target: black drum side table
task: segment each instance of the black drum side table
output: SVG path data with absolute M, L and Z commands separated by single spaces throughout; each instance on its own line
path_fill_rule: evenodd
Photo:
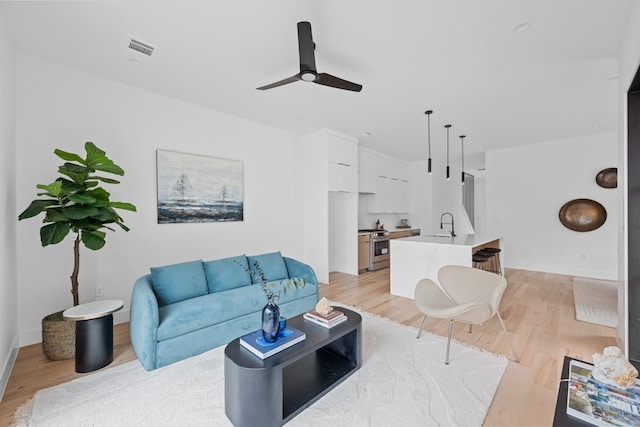
M 113 313 L 123 308 L 123 301 L 117 300 L 99 300 L 78 305 L 63 311 L 63 317 L 67 320 L 76 321 L 76 344 L 75 367 L 76 372 L 83 373 L 94 371 L 110 364 L 113 360 Z

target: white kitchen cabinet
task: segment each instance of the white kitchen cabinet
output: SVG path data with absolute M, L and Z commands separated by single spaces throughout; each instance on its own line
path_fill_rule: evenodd
M 379 156 L 378 163 L 378 168 L 377 191 L 375 197 L 375 211 L 382 213 L 405 213 L 409 211 L 410 201 L 409 166 L 403 162 L 383 156 Z
M 349 140 L 330 133 L 327 135 L 328 141 L 328 158 L 329 162 L 357 168 L 358 164 L 358 150 L 357 143 L 352 140 Z
M 329 185 L 329 191 L 347 192 L 358 193 L 358 148 L 356 142 L 328 133 L 327 135 L 328 151 Z
M 329 168 L 329 191 L 356 193 L 358 192 L 358 172 L 357 168 L 351 167 L 336 163 L 329 162 L 328 166 Z
M 358 185 L 360 193 L 376 193 L 378 185 L 378 154 L 375 152 L 360 148 L 359 150 L 358 163 Z

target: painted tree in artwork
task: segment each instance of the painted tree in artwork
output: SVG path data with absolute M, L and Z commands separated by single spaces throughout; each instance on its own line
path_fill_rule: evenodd
M 222 187 L 220 194 L 221 194 L 223 204 L 224 203 L 226 203 L 226 199 L 229 193 L 228 188 L 226 184 L 223 184 Z
M 172 190 L 180 195 L 180 200 L 184 201 L 186 195 L 192 190 L 192 186 L 188 177 L 186 173 L 182 173 L 178 178 L 175 183 Z

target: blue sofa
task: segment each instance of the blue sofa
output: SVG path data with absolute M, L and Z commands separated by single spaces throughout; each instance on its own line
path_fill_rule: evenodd
M 209 350 L 250 332 L 260 329 L 262 308 L 267 302 L 259 284 L 258 275 L 249 273 L 246 269 L 255 272 L 254 260 L 258 262 L 269 282 L 280 282 L 285 279 L 299 277 L 304 279 L 305 287 L 281 292 L 277 303 L 283 316 L 290 317 L 303 313 L 314 308 L 319 299 L 317 279 L 313 270 L 310 266 L 294 259 L 282 256 L 279 251 L 255 256 L 239 256 L 204 262 L 200 260 L 151 268 L 151 273 L 141 277 L 136 281 L 132 293 L 130 319 L 130 334 L 133 348 L 144 368 L 149 371 Z

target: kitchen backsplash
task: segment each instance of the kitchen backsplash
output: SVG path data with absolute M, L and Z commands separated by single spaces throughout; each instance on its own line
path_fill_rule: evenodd
M 419 219 L 419 215 L 407 213 L 366 213 L 360 212 L 358 216 L 358 229 L 370 229 L 375 228 L 376 222 L 378 219 L 382 225 L 383 223 L 386 230 L 393 230 L 400 225 L 402 219 L 406 219 L 409 226 L 414 227 L 414 223 L 417 226 Z

